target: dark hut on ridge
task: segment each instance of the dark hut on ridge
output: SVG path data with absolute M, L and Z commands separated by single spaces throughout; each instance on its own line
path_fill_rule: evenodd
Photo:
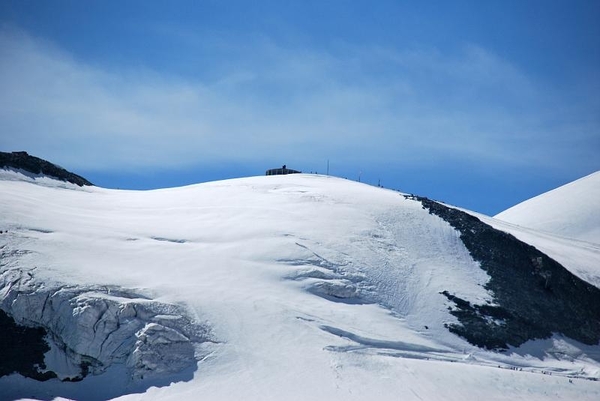
M 288 169 L 286 165 L 284 165 L 280 168 L 270 169 L 266 171 L 266 176 L 273 175 L 278 175 L 297 174 L 302 172 L 300 171 L 295 170 L 291 169 Z

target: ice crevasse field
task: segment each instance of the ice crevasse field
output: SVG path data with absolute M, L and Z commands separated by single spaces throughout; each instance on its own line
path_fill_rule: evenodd
M 481 349 L 449 331 L 445 325 L 458 322 L 449 311 L 449 300 L 440 292 L 447 290 L 477 304 L 493 300 L 484 286 L 489 278 L 473 259 L 453 227 L 401 193 L 329 176 L 296 174 L 286 176 L 252 177 L 150 191 L 130 191 L 78 186 L 43 177 L 29 177 L 17 171 L 3 170 L 0 176 L 0 236 L 3 307 L 10 302 L 15 319 L 31 324 L 31 316 L 60 334 L 45 357 L 46 366 L 57 372 L 60 378 L 41 382 L 15 374 L 0 378 L 0 399 L 43 398 L 162 400 L 438 400 L 536 400 L 540 399 L 599 400 L 600 392 L 600 346 L 582 344 L 561 336 L 528 342 L 521 347 L 500 352 Z M 473 214 L 489 225 L 512 234 L 551 256 L 580 278 L 600 287 L 600 238 L 573 238 L 509 220 Z M 90 374 L 78 383 L 58 380 L 74 374 L 84 358 L 59 352 L 66 346 L 75 353 L 94 356 Z M 14 291 L 16 284 L 22 287 L 20 299 Z

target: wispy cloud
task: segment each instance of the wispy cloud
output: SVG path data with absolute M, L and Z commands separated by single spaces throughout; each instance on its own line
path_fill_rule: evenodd
M 579 162 L 592 163 L 600 146 L 598 135 L 599 121 L 586 110 L 569 108 L 567 102 L 504 59 L 476 45 L 465 46 L 460 52 L 448 55 L 433 48 L 403 49 L 341 45 L 334 52 L 283 48 L 264 38 L 234 49 L 235 57 L 216 56 L 206 62 L 212 72 L 210 78 L 159 75 L 149 67 L 137 71 L 102 68 L 77 59 L 53 44 L 16 30 L 0 30 L 0 147 L 7 151 L 24 149 L 77 169 L 130 169 L 157 166 L 176 168 L 199 164 L 270 160 L 302 161 L 304 165 L 334 156 L 340 163 L 439 163 L 463 158 L 487 164 L 556 165 L 556 158 L 578 158 Z

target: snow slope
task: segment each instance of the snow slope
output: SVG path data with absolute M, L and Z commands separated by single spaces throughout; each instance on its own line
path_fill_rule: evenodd
M 524 399 L 596 399 L 600 393 L 600 378 L 600 349 L 560 337 L 531 343 L 505 353 L 481 350 L 448 331 L 444 325 L 458 321 L 448 312 L 449 302 L 440 292 L 447 290 L 465 300 L 482 303 L 492 298 L 483 287 L 489 277 L 473 260 L 451 225 L 424 210 L 420 203 L 394 192 L 332 177 L 301 175 L 244 178 L 155 191 L 122 191 L 33 180 L 8 171 L 0 181 L 0 246 L 3 252 L 0 268 L 7 283 L 0 295 L 14 294 L 15 288 L 34 294 L 61 293 L 61 289 L 86 289 L 60 302 L 80 302 L 78 311 L 89 311 L 114 288 L 126 295 L 110 298 L 115 321 L 111 327 L 103 316 L 93 316 L 108 328 L 95 328 L 93 333 L 110 342 L 114 331 L 121 334 L 125 323 L 145 328 L 161 324 L 160 333 L 180 333 L 194 348 L 195 363 L 172 383 L 140 376 L 141 369 L 126 352 L 108 352 L 101 346 L 95 351 L 106 367 L 77 383 L 57 381 L 38 382 L 15 375 L 0 377 L 0 400 L 24 397 L 99 399 L 234 400 L 400 399 L 413 400 Z M 74 320 L 64 320 L 60 345 L 76 344 Z M 153 313 L 135 320 L 121 310 L 149 302 Z M 20 306 L 12 301 L 4 306 L 24 320 L 39 303 Z M 126 344 L 132 352 L 144 351 L 142 340 Z M 161 359 L 152 354 L 148 362 L 162 370 Z M 151 337 L 156 344 L 170 342 L 161 334 Z M 190 323 L 200 334 L 196 340 L 189 333 Z M 48 353 L 47 364 L 55 366 L 59 363 Z
M 600 288 L 600 244 L 561 236 L 505 222 L 505 221 L 476 213 L 470 212 L 474 215 L 487 224 L 495 228 L 511 234 L 520 240 L 534 246 L 541 251 L 560 263 L 580 278 Z
M 530 199 L 508 209 L 496 215 L 495 218 L 514 224 L 564 237 L 600 244 L 600 171 L 592 174 Z

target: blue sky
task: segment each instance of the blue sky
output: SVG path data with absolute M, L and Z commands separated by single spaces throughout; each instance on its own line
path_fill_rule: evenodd
M 329 159 L 331 174 L 434 198 L 492 215 L 525 199 L 600 169 L 600 14 L 599 1 L 204 1 L 6 1 L 0 2 L 0 147 L 1 151 L 23 150 L 61 165 L 101 186 L 138 189 L 166 187 L 227 178 L 264 174 L 264 170 L 284 164 L 303 171 L 324 173 Z

